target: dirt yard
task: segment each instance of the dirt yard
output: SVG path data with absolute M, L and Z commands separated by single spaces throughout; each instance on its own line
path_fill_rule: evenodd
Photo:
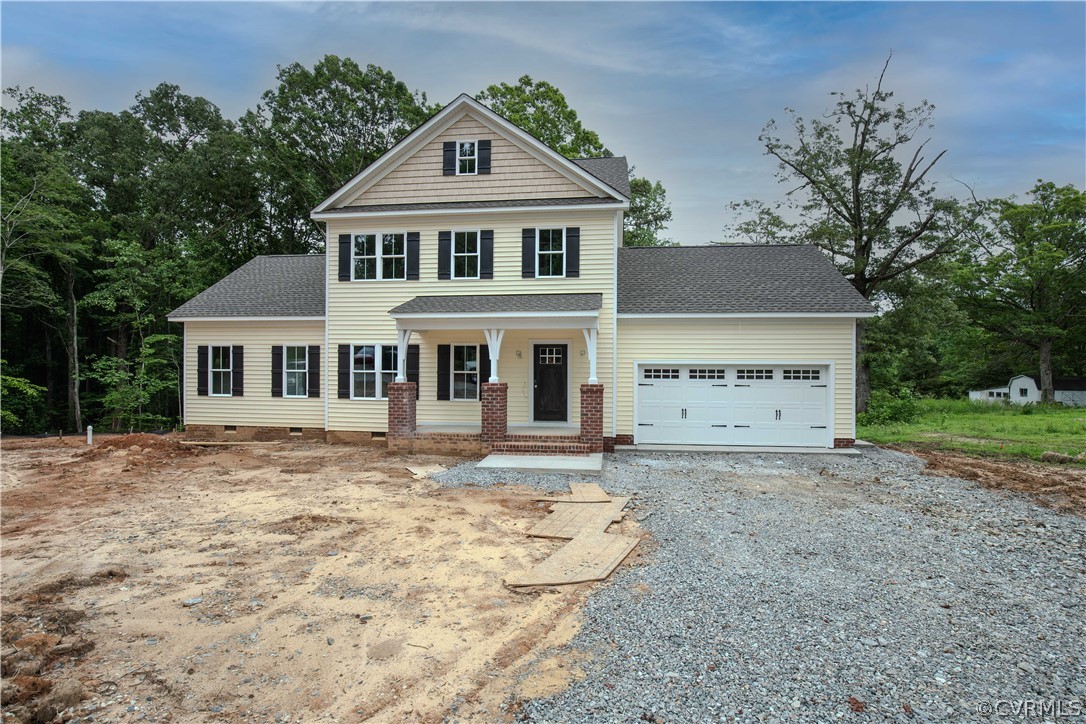
M 396 457 L 379 448 L 302 443 L 196 448 L 160 436 L 103 437 L 90 449 L 76 439 L 3 441 L 2 506 L 3 721 L 47 721 L 72 706 L 60 719 L 93 715 L 95 720 L 196 721 L 438 721 L 448 714 L 487 720 L 510 719 L 520 700 L 558 691 L 580 675 L 577 658 L 551 650 L 572 638 L 588 585 L 524 593 L 505 588 L 502 579 L 545 558 L 561 544 L 523 535 L 548 510 L 524 488 L 445 490 L 429 479 L 415 480 L 405 467 L 460 462 L 438 457 Z M 631 522 L 611 529 L 638 535 Z
M 977 482 L 985 487 L 1026 493 L 1039 502 L 1058 510 L 1086 516 L 1086 470 L 1080 466 L 1038 463 L 1026 460 L 1003 460 L 995 458 L 985 458 L 947 451 L 910 447 L 891 447 L 916 456 L 927 462 L 926 474 L 954 477 Z

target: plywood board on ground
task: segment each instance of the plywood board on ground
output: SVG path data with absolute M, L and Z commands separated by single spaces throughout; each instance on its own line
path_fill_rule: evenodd
M 533 500 L 552 502 L 587 503 L 601 503 L 610 501 L 610 497 L 598 484 L 592 483 L 570 483 L 571 494 L 565 495 L 559 495 L 536 498 Z
M 638 539 L 598 532 L 594 533 L 583 533 L 572 540 L 551 556 L 528 571 L 513 576 L 505 581 L 510 586 L 562 585 L 605 580 L 629 554 L 638 543 Z
M 527 534 L 533 537 L 551 538 L 568 540 L 576 537 L 583 532 L 604 532 L 629 499 L 621 499 L 621 504 L 617 501 L 597 504 L 555 504 L 557 509 L 530 529 Z
M 614 497 L 607 503 L 586 504 L 565 502 L 557 502 L 552 505 L 552 514 L 569 509 L 592 508 L 598 508 L 602 511 L 605 507 L 611 513 L 611 522 L 620 522 L 624 515 L 623 511 L 630 499 L 629 497 Z

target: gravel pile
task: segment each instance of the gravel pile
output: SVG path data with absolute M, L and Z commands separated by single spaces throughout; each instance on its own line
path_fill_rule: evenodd
M 625 453 L 608 457 L 601 483 L 609 492 L 635 495 L 632 514 L 659 544 L 645 565 L 623 567 L 588 599 L 581 628 L 570 647 L 587 653 L 586 677 L 554 697 L 526 702 L 521 715 L 529 721 L 820 721 L 857 717 L 905 721 L 991 721 L 1011 719 L 1013 706 L 1061 706 L 1064 713 L 1086 709 L 1086 520 L 1042 508 L 1023 497 L 985 490 L 965 481 L 921 475 L 922 462 L 910 456 L 873 448 L 860 456 L 665 454 Z M 434 477 L 445 485 L 523 484 L 564 491 L 572 477 L 477 470 L 465 464 Z

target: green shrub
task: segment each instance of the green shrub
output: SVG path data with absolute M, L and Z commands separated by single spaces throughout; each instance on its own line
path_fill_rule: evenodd
M 31 383 L 27 379 L 6 374 L 1 360 L 0 363 L 0 431 L 9 434 L 26 434 L 43 432 L 46 422 L 46 415 L 44 395 L 46 388 Z
M 922 415 L 922 407 L 920 399 L 910 390 L 902 388 L 892 392 L 884 390 L 874 390 L 871 395 L 867 412 L 861 413 L 857 416 L 857 420 L 860 425 L 883 425 L 895 423 L 908 423 L 916 421 Z

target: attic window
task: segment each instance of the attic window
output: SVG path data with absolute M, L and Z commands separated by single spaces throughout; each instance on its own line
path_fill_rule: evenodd
M 478 145 L 476 141 L 473 140 L 469 141 L 457 141 L 457 175 L 475 175 L 477 172 L 478 150 Z

